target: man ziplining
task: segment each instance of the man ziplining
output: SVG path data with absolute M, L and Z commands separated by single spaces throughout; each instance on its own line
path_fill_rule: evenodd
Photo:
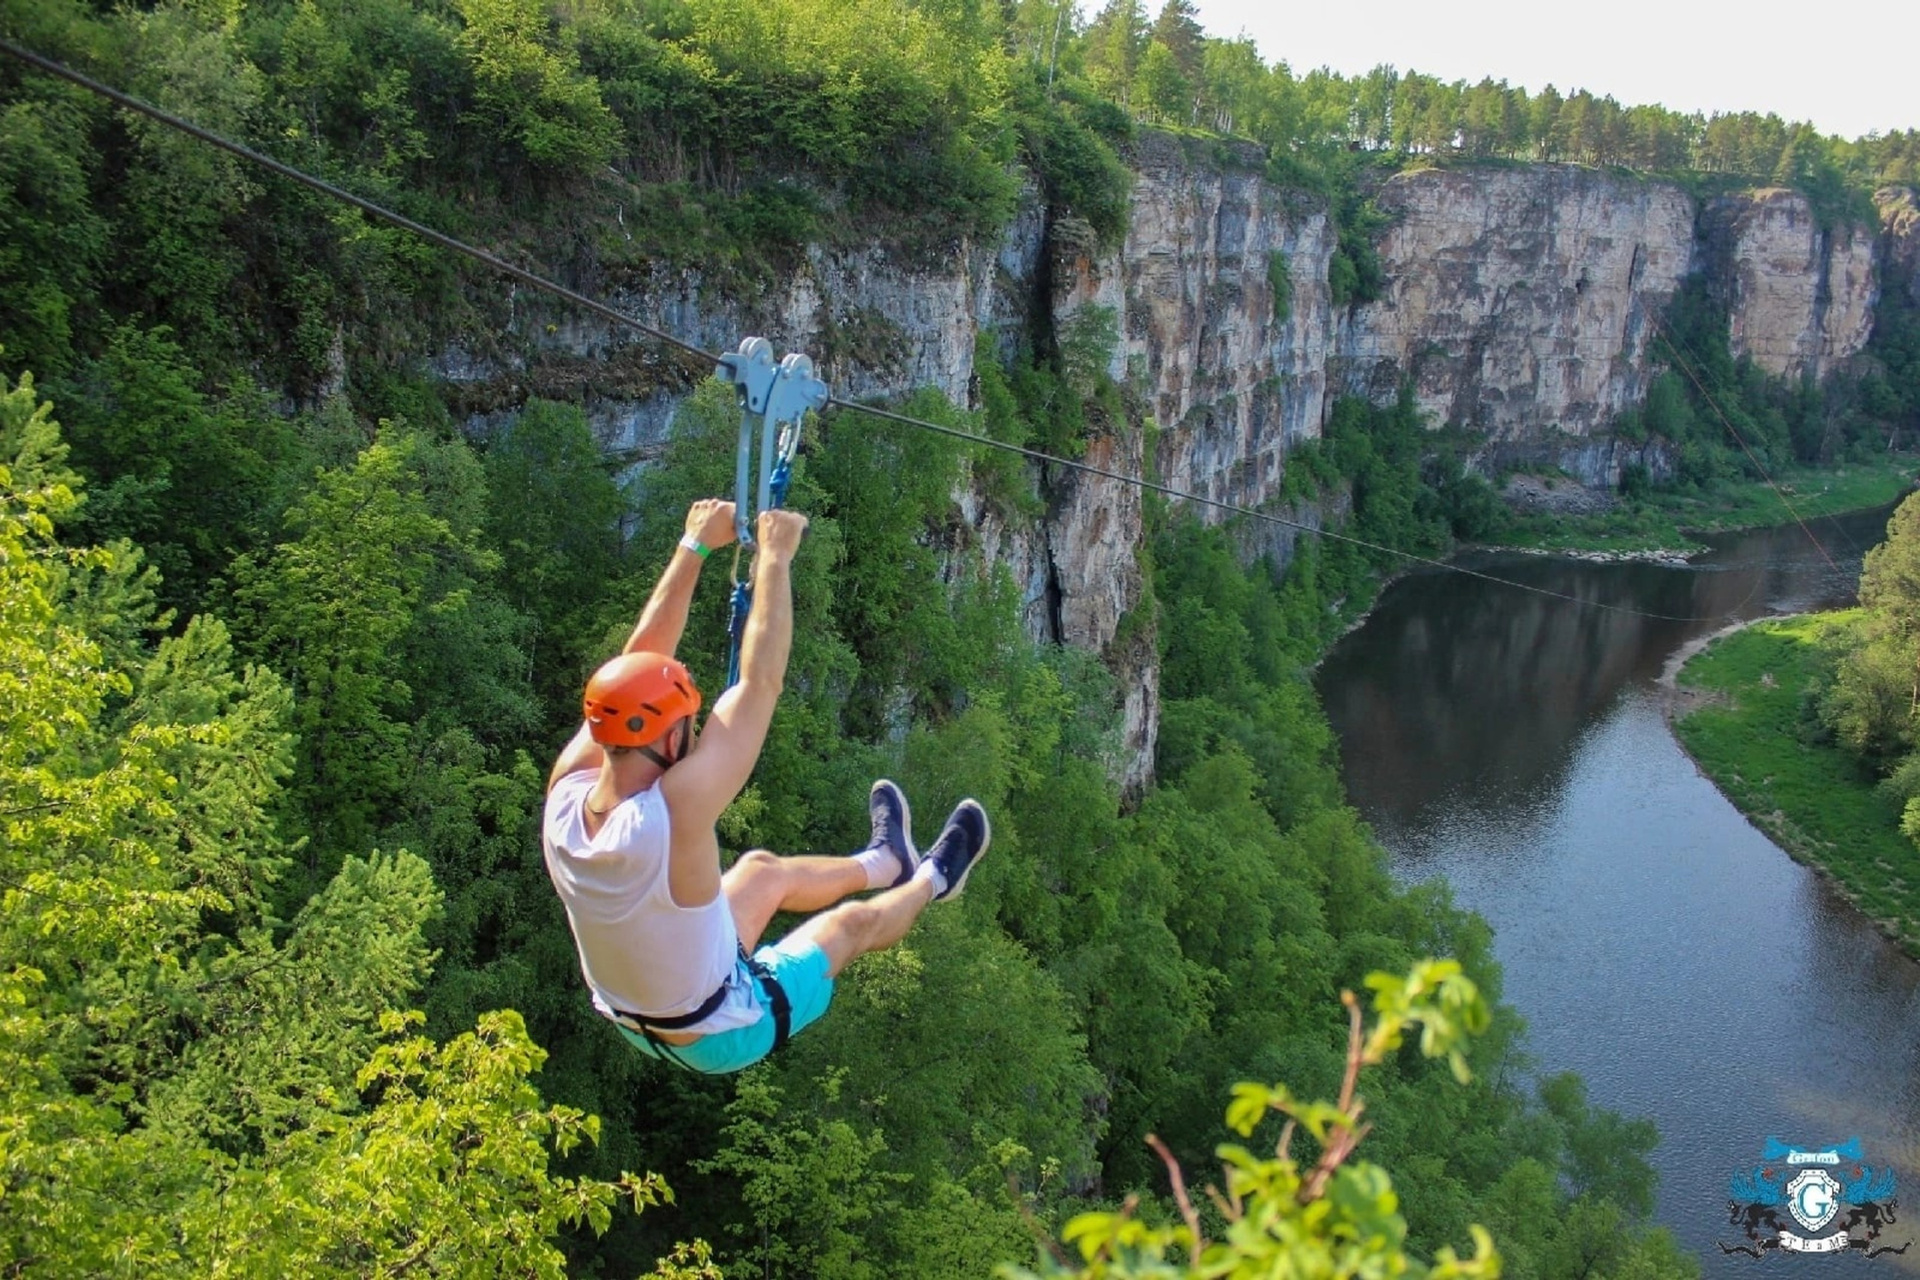
M 913 847 L 907 798 L 892 781 L 877 780 L 870 791 L 871 842 L 849 857 L 781 856 L 755 848 L 722 873 L 715 822 L 746 784 L 760 753 L 784 679 L 792 636 L 790 564 L 808 522 L 804 516 L 781 508 L 760 511 L 753 573 L 754 601 L 742 641 L 740 681 L 719 696 L 697 737 L 692 726 L 701 695 L 675 654 L 701 567 L 710 550 L 734 541 L 734 503 L 702 498 L 689 509 L 684 534 L 620 655 L 598 668 L 586 685 L 583 724 L 557 758 L 549 779 L 542 834 L 544 860 L 567 913 L 594 1006 L 640 1049 L 699 1072 L 737 1072 L 766 1056 L 826 1011 L 837 976 L 852 959 L 898 942 L 930 901 L 955 898 L 991 839 L 987 813 L 974 799 L 961 801 L 924 857 Z M 758 946 L 762 933 L 778 911 L 817 912 L 776 943 Z M 858 901 L 842 900 L 873 888 L 885 891 Z

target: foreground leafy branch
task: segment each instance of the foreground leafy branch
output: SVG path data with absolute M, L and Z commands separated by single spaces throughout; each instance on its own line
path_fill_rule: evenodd
M 1156 1227 L 1136 1217 L 1137 1196 L 1116 1211 L 1081 1214 L 1067 1223 L 1062 1238 L 1079 1252 L 1081 1266 L 1062 1254 L 1043 1260 L 1041 1273 L 1005 1268 L 1006 1280 L 1125 1280 L 1166 1277 L 1406 1277 L 1410 1280 L 1497 1280 L 1501 1261 L 1486 1230 L 1474 1226 L 1472 1257 L 1462 1259 L 1445 1247 L 1429 1265 L 1405 1253 L 1406 1225 L 1387 1171 L 1351 1157 L 1371 1126 L 1362 1121 L 1366 1104 L 1356 1091 L 1360 1071 L 1396 1053 L 1416 1027 L 1422 1055 L 1447 1058 L 1456 1080 L 1470 1079 L 1462 1045 L 1490 1024 L 1490 1007 L 1455 960 L 1425 960 L 1403 978 L 1376 972 L 1365 980 L 1374 993 L 1375 1023 L 1367 1030 L 1357 997 L 1342 992 L 1350 1017 L 1347 1063 L 1338 1100 L 1332 1103 L 1298 1098 L 1284 1085 L 1238 1084 L 1226 1113 L 1228 1126 L 1245 1138 L 1273 1111 L 1287 1117 L 1271 1158 L 1264 1158 L 1236 1143 L 1221 1146 L 1225 1189 L 1207 1187 L 1207 1197 L 1224 1226 L 1219 1239 L 1209 1239 L 1179 1164 L 1157 1136 L 1146 1139 L 1166 1165 L 1180 1222 Z M 1319 1157 L 1305 1164 L 1292 1153 L 1293 1138 L 1303 1128 L 1319 1146 Z

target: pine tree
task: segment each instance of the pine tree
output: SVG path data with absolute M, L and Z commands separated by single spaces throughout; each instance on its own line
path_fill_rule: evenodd
M 1095 85 L 1124 104 L 1129 101 L 1147 39 L 1146 20 L 1141 0 L 1111 0 L 1093 21 L 1086 34 L 1086 63 L 1088 75 Z

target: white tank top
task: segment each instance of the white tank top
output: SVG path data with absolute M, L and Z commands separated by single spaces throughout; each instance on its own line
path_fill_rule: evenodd
M 725 983 L 729 988 L 726 999 L 710 1016 L 686 1030 L 709 1034 L 755 1023 L 763 1014 L 747 983 L 737 974 L 738 935 L 724 892 L 703 907 L 685 908 L 672 901 L 668 880 L 669 814 L 656 784 L 613 807 L 595 836 L 586 833 L 584 805 L 599 773 L 583 769 L 563 776 L 549 792 L 544 813 L 542 839 L 546 867 L 566 910 L 593 1003 L 604 1016 L 627 1011 L 668 1018 L 694 1011 Z

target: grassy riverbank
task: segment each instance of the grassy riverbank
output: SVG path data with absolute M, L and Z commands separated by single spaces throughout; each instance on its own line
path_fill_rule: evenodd
M 1831 672 L 1834 660 L 1829 639 L 1858 616 L 1857 610 L 1763 621 L 1717 640 L 1683 665 L 1677 680 L 1694 705 L 1676 717 L 1675 729 L 1681 743 L 1731 801 L 1793 857 L 1820 870 L 1871 919 L 1912 954 L 1920 958 L 1920 850 L 1899 831 L 1900 808 L 1846 752 L 1817 738 L 1802 712 L 1805 690 Z
M 1542 551 L 1690 552 L 1702 549 L 1695 534 L 1792 523 L 1890 504 L 1912 488 L 1920 460 L 1909 454 L 1892 454 L 1869 461 L 1826 467 L 1791 468 L 1775 474 L 1775 485 L 1760 481 L 1723 481 L 1709 487 L 1681 492 L 1659 491 L 1618 502 L 1611 510 L 1591 514 L 1529 513 L 1518 515 L 1512 528 L 1499 539 L 1503 546 Z

